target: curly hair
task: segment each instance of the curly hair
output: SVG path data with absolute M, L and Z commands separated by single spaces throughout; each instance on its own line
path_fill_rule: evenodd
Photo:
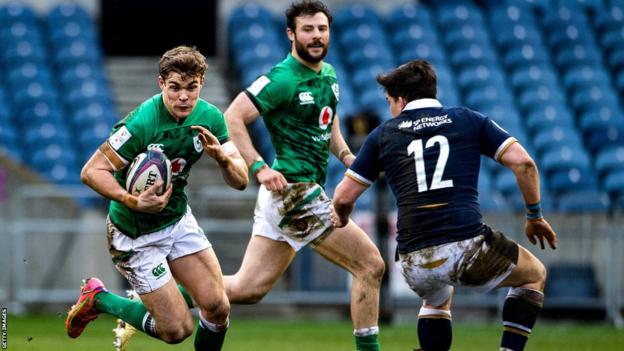
M 160 59 L 159 64 L 159 74 L 163 79 L 167 79 L 169 75 L 173 72 L 179 73 L 184 80 L 187 76 L 192 77 L 203 77 L 208 67 L 205 57 L 194 47 L 184 46 L 179 46 L 165 52 Z
M 332 16 L 327 6 L 323 2 L 314 0 L 305 0 L 293 3 L 292 3 L 285 12 L 285 14 L 287 21 L 287 27 L 291 29 L 295 33 L 296 26 L 295 19 L 300 16 L 313 15 L 319 12 L 324 13 L 328 20 L 328 24 L 331 25 L 332 21 Z

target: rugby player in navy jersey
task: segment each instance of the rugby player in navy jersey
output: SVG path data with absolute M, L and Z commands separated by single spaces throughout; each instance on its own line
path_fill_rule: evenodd
M 381 124 L 368 136 L 354 162 L 335 191 L 332 221 L 338 227 L 345 225 L 357 199 L 383 172 L 396 199 L 398 211 L 397 234 L 399 264 L 406 282 L 424 301 L 419 313 L 418 335 L 422 351 L 448 350 L 451 345 L 451 299 L 455 286 L 466 286 L 485 291 L 498 287 L 510 287 L 503 309 L 503 333 L 500 350 L 523 350 L 543 303 L 546 272 L 543 264 L 526 249 L 483 223 L 479 205 L 477 187 L 481 154 L 491 157 L 513 171 L 526 205 L 525 233 L 532 244 L 539 242 L 544 250 L 544 240 L 555 250 L 557 235 L 543 217 L 540 205 L 539 176 L 535 163 L 518 141 L 493 121 L 480 113 L 461 107 L 443 107 L 436 99 L 436 73 L 428 61 L 415 60 L 401 66 L 387 74 L 378 76 L 377 81 L 384 88 L 393 118 Z

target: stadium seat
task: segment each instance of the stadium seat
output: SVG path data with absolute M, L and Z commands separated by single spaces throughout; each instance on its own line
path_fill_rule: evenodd
M 561 69 L 566 70 L 575 66 L 582 65 L 596 66 L 601 63 L 601 58 L 594 47 L 588 47 L 587 44 L 575 44 L 574 46 L 563 48 L 556 53 L 555 60 L 557 64 Z
M 599 175 L 599 176 L 603 176 L 607 173 L 619 170 L 624 170 L 624 145 L 613 147 L 603 149 L 598 152 L 595 157 L 595 167 Z
M 10 67 L 26 62 L 32 62 L 43 65 L 46 60 L 46 55 L 43 48 L 36 43 L 24 40 L 21 40 L 14 43 L 9 43 L 10 46 L 4 48 L 1 54 L 6 65 Z
M 553 148 L 545 152 L 542 157 L 541 164 L 545 172 L 550 173 L 557 171 L 566 170 L 573 168 L 585 169 L 589 169 L 590 165 L 590 160 L 586 153 L 582 148 L 581 145 L 568 145 L 564 144 Z
M 543 130 L 551 130 L 556 127 L 566 128 L 566 130 L 574 130 L 574 134 L 577 131 L 574 125 L 574 119 L 566 109 L 562 105 L 558 106 L 554 104 L 552 105 L 547 104 L 547 105 L 536 107 L 536 109 L 528 112 L 524 118 L 526 125 L 532 132 L 537 133 Z
M 12 23 L 18 21 L 33 23 L 33 24 L 37 22 L 37 15 L 31 7 L 26 4 L 16 1 L 12 1 L 14 2 L 10 2 L 5 6 L 0 6 L 0 23 Z
M 596 190 L 574 190 L 565 193 L 558 196 L 557 201 L 559 211 L 565 213 L 604 213 L 607 209 L 609 205 L 609 200 L 607 195 Z
M 35 45 L 40 45 L 42 42 L 41 35 L 38 27 L 33 23 L 32 23 L 19 20 L 12 23 L 0 23 L 0 42 L 3 46 L 7 46 L 12 43 L 23 41 L 31 42 Z
M 426 60 L 435 64 L 437 62 L 443 61 L 444 57 L 443 52 L 436 47 L 426 43 L 420 43 L 416 44 L 407 46 L 401 50 L 398 54 L 396 62 L 400 64 L 410 61 L 415 59 Z
M 607 173 L 604 179 L 603 187 L 605 191 L 611 195 L 615 195 L 620 196 L 624 195 L 624 170 L 615 170 Z
M 391 11 L 387 17 L 386 22 L 391 32 L 396 32 L 402 30 L 406 24 L 413 25 L 421 25 L 428 28 L 433 28 L 433 21 L 430 9 L 422 3 L 417 4 L 406 2 L 406 3 L 399 5 L 393 9 Z
M 8 70 L 8 83 L 15 87 L 29 83 L 35 81 L 41 81 L 45 82 L 49 84 L 52 82 L 52 75 L 49 69 L 45 66 L 39 66 L 32 62 L 25 62 L 25 63 L 16 65 L 12 69 Z
M 490 66 L 496 64 L 497 59 L 494 53 L 488 48 L 484 48 L 477 43 L 473 43 L 463 48 L 458 48 L 451 53 L 450 62 L 456 68 L 463 69 L 466 67 L 472 67 L 482 65 L 486 65 Z
M 363 4 L 355 4 L 353 5 L 348 5 L 341 8 L 334 12 L 333 16 L 336 26 L 342 28 L 348 28 L 353 27 L 359 24 L 366 23 L 377 28 L 382 28 L 382 23 L 378 13 L 373 7 Z
M 550 86 L 557 86 L 557 77 L 549 67 L 535 64 L 531 64 L 530 66 L 516 67 L 511 75 L 511 85 L 520 92 L 522 92 L 528 89 L 535 89 L 539 86 L 543 85 Z
M 51 27 L 60 27 L 69 22 L 76 22 L 84 28 L 92 26 L 92 21 L 90 16 L 85 9 L 76 3 L 67 2 L 63 2 L 51 8 L 47 15 L 47 20 Z
M 502 171 L 496 176 L 495 181 L 495 188 L 502 193 L 505 197 L 514 196 L 520 193 L 518 187 L 516 178 L 514 174 L 510 171 Z
M 563 126 L 554 124 L 556 125 L 551 128 L 535 128 L 539 131 L 532 137 L 533 145 L 540 154 L 544 153 L 554 148 L 560 147 L 563 145 L 568 145 L 575 146 L 582 149 L 582 142 L 573 125 L 565 125 Z
M 346 56 L 346 61 L 351 67 L 368 66 L 378 64 L 384 66 L 393 66 L 394 64 L 393 57 L 390 50 L 384 46 L 375 45 L 374 43 L 368 43 L 356 48 L 351 49 Z
M 624 39 L 624 27 L 622 26 L 617 29 L 610 30 L 603 34 L 600 40 L 601 45 L 605 50 L 607 54 L 611 54 L 616 51 L 621 49 L 621 43 Z
M 545 293 L 547 299 L 564 298 L 574 298 L 578 299 L 587 298 L 596 298 L 599 294 L 596 282 L 595 273 L 593 267 L 588 263 L 552 263 L 548 269 L 548 278 L 546 282 Z
M 604 148 L 606 148 L 620 145 L 624 145 L 624 130 L 613 126 L 607 126 L 609 127 L 599 128 L 593 129 L 589 131 L 585 131 L 584 136 L 585 143 L 590 150 L 595 153 Z
M 465 3 L 453 3 L 447 4 L 443 3 L 439 4 L 438 11 L 438 20 L 442 27 L 446 28 L 458 25 L 463 23 L 480 24 L 484 23 L 484 19 L 480 10 L 473 4 L 463 2 Z
M 550 172 L 547 178 L 549 189 L 555 194 L 559 194 L 582 190 L 597 190 L 596 178 L 589 168 L 582 168 L 572 167 L 567 169 L 563 168 L 559 170 Z
M 509 50 L 503 57 L 503 63 L 507 69 L 512 70 L 519 68 L 528 66 L 532 64 L 543 65 L 547 65 L 550 59 L 548 55 L 539 47 L 535 45 L 527 43 Z
M 234 9 L 229 17 L 228 32 L 231 33 L 237 28 L 245 27 L 250 23 L 256 23 L 268 27 L 273 25 L 273 15 L 263 6 L 255 2 L 249 2 Z
M 26 149 L 33 149 L 37 147 L 37 145 L 48 144 L 55 142 L 59 142 L 69 144 L 70 142 L 70 136 L 66 129 L 63 125 L 59 126 L 57 123 L 49 122 L 43 122 L 45 123 L 35 124 L 24 129 L 22 140 Z
M 457 82 L 461 88 L 467 91 L 480 90 L 484 84 L 503 86 L 505 84 L 504 77 L 500 70 L 494 68 L 490 65 L 481 64 L 471 69 L 465 69 L 460 72 L 457 78 Z
M 605 86 L 609 84 L 609 78 L 604 70 L 600 69 L 598 65 L 582 65 L 580 66 L 576 66 L 566 71 L 563 76 L 563 83 L 566 88 L 571 91 L 588 86 L 592 83 L 597 84 L 597 83 L 604 84 Z

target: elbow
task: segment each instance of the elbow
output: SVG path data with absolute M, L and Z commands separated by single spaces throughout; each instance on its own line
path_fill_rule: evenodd
M 513 166 L 514 173 L 519 174 L 529 174 L 537 172 L 537 167 L 535 161 L 527 154 L 516 162 Z
M 233 188 L 240 191 L 244 191 L 247 187 L 249 183 L 249 178 L 247 174 L 245 173 L 237 183 L 232 185 Z
M 86 167 L 83 167 L 80 174 L 80 180 L 83 184 L 88 185 L 90 184 L 90 180 L 89 182 L 90 176 L 90 169 Z
M 236 190 L 243 191 L 247 188 L 249 181 L 248 183 L 248 179 L 246 179 L 243 181 L 235 187 Z

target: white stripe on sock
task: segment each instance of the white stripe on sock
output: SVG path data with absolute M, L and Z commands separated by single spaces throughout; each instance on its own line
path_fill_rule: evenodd
M 354 335 L 357 336 L 363 336 L 378 335 L 379 333 L 379 327 L 377 326 L 372 326 L 374 327 L 355 329 L 354 331 Z

